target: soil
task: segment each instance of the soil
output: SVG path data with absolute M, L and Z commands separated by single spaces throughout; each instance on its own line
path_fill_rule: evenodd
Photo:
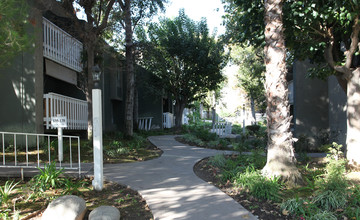
M 86 201 L 87 211 L 84 220 L 87 220 L 91 211 L 96 208 L 103 205 L 114 206 L 120 211 L 122 220 L 154 220 L 153 216 L 146 202 L 139 193 L 123 185 L 112 182 L 105 181 L 103 191 L 95 191 L 90 188 L 82 191 L 82 193 L 78 196 L 82 198 Z M 23 190 L 30 178 L 23 181 L 20 179 L 12 179 L 9 181 L 19 182 L 19 185 L 15 188 L 22 188 L 20 191 L 16 190 L 11 196 L 11 203 L 16 202 L 16 209 L 20 211 L 20 215 L 22 220 L 33 219 L 39 220 L 48 205 L 49 201 L 42 196 L 33 199 L 27 202 L 21 202 L 21 200 L 27 192 L 23 191 Z M 58 196 L 62 193 L 61 189 L 53 189 L 45 191 L 46 197 Z M 3 186 L 8 179 L 6 178 L 0 178 L 0 186 Z M 85 178 L 84 181 L 88 183 L 87 186 L 91 185 L 92 178 Z M 6 206 L 0 204 L 0 209 L 7 210 Z M 13 214 L 10 211 L 10 216 Z
M 197 176 L 210 184 L 215 186 L 231 197 L 245 208 L 250 211 L 253 215 L 258 216 L 258 219 L 263 220 L 282 220 L 295 219 L 292 217 L 283 215 L 278 204 L 268 201 L 260 200 L 255 198 L 243 191 L 239 191 L 239 189 L 234 187 L 232 183 L 230 182 L 223 184 L 216 176 L 219 171 L 215 168 L 209 165 L 208 166 L 208 162 L 209 158 L 205 158 L 197 163 L 193 168 L 194 172 Z

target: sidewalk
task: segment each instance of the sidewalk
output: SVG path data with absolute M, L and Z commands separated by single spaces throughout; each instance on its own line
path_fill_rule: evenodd
M 148 138 L 152 143 L 164 151 L 161 157 L 153 160 L 135 163 L 123 164 L 104 164 L 104 175 L 106 179 L 127 185 L 141 194 L 149 206 L 154 216 L 155 220 L 180 219 L 198 220 L 213 219 L 235 219 L 239 220 L 244 219 L 257 219 L 252 214 L 236 202 L 230 197 L 215 187 L 198 178 L 193 171 L 193 167 L 196 162 L 206 157 L 225 152 L 199 148 L 182 144 L 174 140 L 174 136 L 158 136 Z

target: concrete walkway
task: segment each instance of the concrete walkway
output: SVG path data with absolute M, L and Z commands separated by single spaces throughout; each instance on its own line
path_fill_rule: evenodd
M 215 155 L 224 152 L 220 151 L 199 148 L 185 145 L 175 141 L 174 136 L 157 136 L 148 138 L 152 143 L 164 151 L 161 157 L 153 160 L 141 162 L 125 164 L 104 164 L 104 175 L 106 179 L 127 185 L 141 194 L 149 206 L 154 216 L 155 220 L 180 219 L 198 220 L 219 219 L 224 219 L 229 220 L 234 219 L 238 220 L 247 219 L 257 219 L 252 214 L 220 190 L 197 177 L 192 170 L 196 162 L 206 157 Z

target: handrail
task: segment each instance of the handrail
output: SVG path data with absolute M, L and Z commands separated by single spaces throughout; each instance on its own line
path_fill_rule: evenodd
M 2 164 L 0 164 L 0 168 L 3 167 L 7 167 L 14 168 L 12 167 L 25 168 L 44 168 L 45 165 L 41 165 L 40 160 L 40 141 L 45 141 L 47 146 L 48 156 L 48 163 L 50 164 L 52 159 L 51 154 L 51 140 L 57 139 L 59 135 L 45 134 L 26 133 L 12 132 L 0 132 L 1 137 L 0 139 L 2 150 Z M 80 137 L 76 136 L 62 135 L 63 139 L 69 139 L 69 164 L 65 164 L 58 160 L 56 164 L 58 168 L 71 169 L 78 169 L 80 177 L 81 171 L 81 164 L 80 157 L 81 159 L 80 148 Z M 76 167 L 73 166 L 72 146 L 72 141 L 73 139 L 77 140 L 78 162 L 78 166 Z M 6 149 L 11 149 L 9 148 L 13 148 L 14 152 L 14 163 L 6 163 Z M 29 161 L 29 158 L 31 147 L 35 149 L 37 157 L 37 161 Z M 18 156 L 22 153 L 25 153 L 25 161 L 18 161 Z M 21 142 L 25 143 L 25 148 L 24 152 L 19 149 Z M 24 140 L 19 140 L 21 137 L 26 139 Z M 6 137 L 10 137 L 6 139 Z M 32 139 L 29 137 L 33 137 Z

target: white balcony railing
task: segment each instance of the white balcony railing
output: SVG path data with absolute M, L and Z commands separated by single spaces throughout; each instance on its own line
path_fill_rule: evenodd
M 44 94 L 44 104 L 45 108 L 44 115 L 44 124 L 47 129 L 55 129 L 51 124 L 51 117 L 55 117 L 59 115 L 67 117 L 67 129 L 74 130 L 86 130 L 88 126 L 88 106 L 86 101 L 81 100 L 53 93 Z
M 163 128 L 171 128 L 175 126 L 175 118 L 173 114 L 168 112 L 164 112 L 166 113 L 163 113 Z
M 45 18 L 43 18 L 43 52 L 45 57 L 61 64 L 78 72 L 82 71 L 81 57 L 81 53 L 83 49 L 82 43 Z

